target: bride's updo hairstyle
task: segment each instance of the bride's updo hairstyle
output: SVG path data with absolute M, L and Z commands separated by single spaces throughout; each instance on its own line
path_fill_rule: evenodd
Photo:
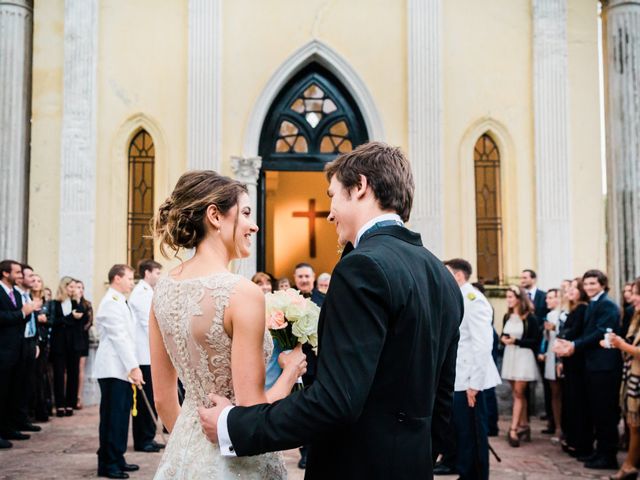
M 239 196 L 243 193 L 248 193 L 247 187 L 243 184 L 228 177 L 220 175 L 212 170 L 195 170 L 184 173 L 179 179 L 171 195 L 163 202 L 153 220 L 153 235 L 160 240 L 160 252 L 168 259 L 167 249 L 172 250 L 175 258 L 180 248 L 186 249 L 194 248 L 204 239 L 206 232 L 205 224 L 206 220 L 206 211 L 210 205 L 215 205 L 217 209 L 222 215 L 226 215 L 238 202 Z M 238 220 L 236 216 L 233 239 L 235 237 L 235 230 Z

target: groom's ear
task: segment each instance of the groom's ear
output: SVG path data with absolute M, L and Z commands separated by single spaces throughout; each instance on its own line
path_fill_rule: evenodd
M 359 176 L 359 183 L 352 188 L 352 195 L 354 195 L 356 199 L 363 199 L 366 194 L 367 188 L 369 187 L 369 183 L 367 177 L 361 174 Z

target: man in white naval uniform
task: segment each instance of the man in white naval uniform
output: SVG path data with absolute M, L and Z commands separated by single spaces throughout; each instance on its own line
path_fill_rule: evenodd
M 464 304 L 464 314 L 460 327 L 460 337 L 457 354 L 452 423 L 455 441 L 455 450 L 449 457 L 455 457 L 455 472 L 463 479 L 484 480 L 489 479 L 488 424 L 486 399 L 483 391 L 491 388 L 501 383 L 501 378 L 492 357 L 493 339 L 493 309 L 484 295 L 468 282 L 473 270 L 470 263 L 463 259 L 453 259 L 444 263 L 452 273 L 462 292 Z
M 157 414 L 154 408 L 150 361 L 149 336 L 148 325 L 153 296 L 153 290 L 161 274 L 161 264 L 151 259 L 145 259 L 138 264 L 138 272 L 140 279 L 129 297 L 129 305 L 134 317 L 136 328 L 136 345 L 137 357 L 143 376 L 144 384 L 143 388 L 153 411 L 150 412 L 144 400 L 138 404 L 138 414 L 132 419 L 132 427 L 134 450 L 146 452 L 157 452 L 165 445 L 155 442 L 156 426 L 154 418 Z
M 133 397 L 132 385 L 142 386 L 144 382 L 137 358 L 135 343 L 135 323 L 125 295 L 131 292 L 134 284 L 133 270 L 128 265 L 116 264 L 110 270 L 108 276 L 110 286 L 97 309 L 96 322 L 100 340 L 95 361 L 94 375 L 98 380 L 101 392 L 98 462 L 98 476 L 121 479 L 130 477 L 126 472 L 138 470 L 139 466 L 126 463 L 124 456 L 127 448 L 129 418 Z

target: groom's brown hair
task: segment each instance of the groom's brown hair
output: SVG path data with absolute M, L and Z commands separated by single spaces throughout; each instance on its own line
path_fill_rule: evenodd
M 405 222 L 409 219 L 412 206 L 415 187 L 411 168 L 407 159 L 400 149 L 381 142 L 369 142 L 358 147 L 352 151 L 341 155 L 326 165 L 324 171 L 329 182 L 334 175 L 348 191 L 360 185 L 360 175 L 365 176 L 375 196 L 383 210 L 394 210 Z

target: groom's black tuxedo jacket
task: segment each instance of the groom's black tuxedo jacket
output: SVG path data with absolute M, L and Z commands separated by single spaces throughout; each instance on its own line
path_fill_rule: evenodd
M 432 479 L 431 438 L 444 430 L 451 410 L 459 327 L 463 312 L 462 295 L 452 276 L 438 259 L 423 247 L 419 235 L 399 226 L 381 227 L 363 236 L 357 249 L 345 253 L 333 272 L 331 284 L 320 315 L 318 368 L 315 384 L 274 404 L 232 408 L 227 422 L 231 440 L 237 454 L 243 456 L 310 445 L 305 479 Z

